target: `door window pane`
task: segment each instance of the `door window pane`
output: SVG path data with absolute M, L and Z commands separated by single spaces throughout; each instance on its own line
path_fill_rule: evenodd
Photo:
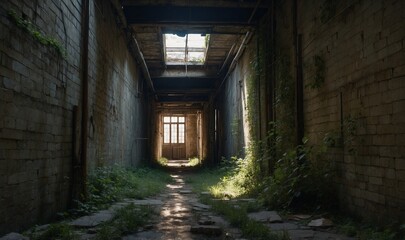
M 177 143 L 177 124 L 172 124 L 171 127 L 171 143 Z
M 164 121 L 163 119 L 164 123 L 170 123 L 170 117 L 164 117 L 164 119 L 163 117 Z
M 178 132 L 178 142 L 180 143 L 184 143 L 185 141 L 185 125 L 183 124 L 179 124 L 178 127 L 179 127 Z
M 170 124 L 164 124 L 164 143 L 170 143 Z
M 184 123 L 185 121 L 185 117 L 179 117 L 178 120 L 179 118 L 179 123 Z
M 171 122 L 173 123 L 177 123 L 177 121 L 178 117 L 171 117 Z

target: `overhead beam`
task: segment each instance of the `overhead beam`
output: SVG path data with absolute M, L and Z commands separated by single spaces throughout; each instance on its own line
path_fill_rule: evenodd
M 166 5 L 160 6 L 146 5 L 144 6 L 128 6 L 124 7 L 124 12 L 126 16 L 128 24 L 142 23 L 143 24 L 151 23 L 182 24 L 211 24 L 216 25 L 218 24 L 229 25 L 248 26 L 256 23 L 261 15 L 265 13 L 266 9 L 260 8 L 256 9 L 256 13 L 252 19 L 251 17 L 253 8 L 234 8 L 212 7 L 198 7 L 174 6 Z
M 187 93 L 190 94 L 201 94 L 212 93 L 216 90 L 213 88 L 189 88 L 191 89 L 187 89 Z M 160 95 L 177 94 L 183 94 L 185 93 L 184 89 L 165 89 L 161 88 L 163 89 L 158 89 L 157 88 L 156 93 Z
M 209 95 L 205 95 L 203 96 L 177 96 L 173 97 L 167 96 L 159 96 L 159 102 L 208 102 L 209 98 Z
M 217 80 L 217 78 L 202 78 L 194 77 L 196 78 L 180 77 L 174 77 L 172 78 L 154 78 L 153 81 L 156 88 L 156 89 L 160 89 L 171 90 L 169 89 L 181 90 L 186 91 L 191 88 L 196 88 L 209 89 L 214 88 L 214 85 Z
M 189 6 L 193 7 L 197 6 L 204 7 L 213 7 L 234 8 L 254 8 L 256 4 L 255 2 L 244 1 L 224 0 L 200 0 L 202 1 L 190 0 L 187 1 L 183 0 L 156 0 L 152 1 L 148 0 L 123 0 L 122 3 L 123 6 L 142 6 L 146 5 L 159 6 L 163 6 L 167 5 L 174 6 Z M 267 4 L 263 4 L 259 6 L 263 8 L 269 7 L 265 5 Z
M 138 43 L 136 39 L 133 34 L 134 33 L 130 33 L 132 38 L 132 47 L 133 45 L 135 55 L 141 66 L 141 67 L 143 74 L 147 81 L 148 86 L 151 88 L 152 92 L 155 92 L 155 89 L 147 66 L 143 55 L 141 51 Z

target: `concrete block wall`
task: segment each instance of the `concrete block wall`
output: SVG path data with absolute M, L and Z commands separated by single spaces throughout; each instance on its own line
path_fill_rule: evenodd
M 325 82 L 317 89 L 304 88 L 304 110 L 306 134 L 313 144 L 321 144 L 326 133 L 339 132 L 342 113 L 344 121 L 343 128 L 346 133 L 349 126 L 347 121 L 349 117 L 356 128 L 352 135 L 350 142 L 333 150 L 334 158 L 338 165 L 339 175 L 338 179 L 340 200 L 342 208 L 361 216 L 376 221 L 399 218 L 404 220 L 405 212 L 405 137 L 405 14 L 405 2 L 392 0 L 364 1 L 340 1 L 333 16 L 327 22 L 321 23 L 322 5 L 323 1 L 298 1 L 298 32 L 302 34 L 302 39 L 304 70 L 304 85 L 314 81 L 313 57 L 317 55 L 323 59 L 326 67 Z
M 80 114 L 81 90 L 81 1 L 38 1 L 21 0 L 3 2 L 0 7 L 0 171 L 0 234 L 10 231 L 20 230 L 36 223 L 44 222 L 54 217 L 56 212 L 65 210 L 70 199 L 70 185 L 73 137 L 73 118 L 72 114 L 73 106 L 78 105 Z M 90 0 L 90 4 L 89 79 L 89 168 L 116 163 L 134 165 L 144 157 L 142 141 L 144 125 L 143 113 L 145 104 L 143 100 L 143 84 L 138 67 L 128 50 L 123 32 L 117 26 L 110 2 Z M 18 16 L 28 19 L 45 35 L 56 38 L 67 49 L 67 57 L 65 61 L 53 48 L 41 44 L 9 19 L 6 13 L 14 9 Z
M 248 93 L 247 89 L 249 78 L 252 78 L 252 70 L 251 63 L 255 56 L 256 43 L 256 39 L 252 38 L 248 44 L 243 54 L 238 61 L 235 67 L 229 76 L 225 81 L 220 93 L 217 97 L 215 109 L 218 109 L 218 121 L 219 157 L 230 158 L 234 156 L 240 157 L 244 157 L 245 153 L 245 149 L 248 145 L 250 140 L 249 126 L 247 120 L 247 103 Z

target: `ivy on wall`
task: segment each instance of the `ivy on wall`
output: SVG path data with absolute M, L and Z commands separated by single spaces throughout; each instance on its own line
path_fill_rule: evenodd
M 321 6 L 320 11 L 320 20 L 323 24 L 327 22 L 332 18 L 335 16 L 336 12 L 337 5 L 339 1 L 335 0 L 325 0 Z
M 307 87 L 311 89 L 319 89 L 323 84 L 325 82 L 326 66 L 325 62 L 322 56 L 320 55 L 314 55 L 312 59 L 312 63 L 314 70 L 314 76 L 313 81 L 309 82 L 311 83 L 306 84 L 306 88 Z
M 67 58 L 67 52 L 65 48 L 63 46 L 56 38 L 45 35 L 35 26 L 28 20 L 21 17 L 17 16 L 17 13 L 13 10 L 9 10 L 8 13 L 9 19 L 28 34 L 41 44 L 52 48 L 61 56 L 65 59 Z

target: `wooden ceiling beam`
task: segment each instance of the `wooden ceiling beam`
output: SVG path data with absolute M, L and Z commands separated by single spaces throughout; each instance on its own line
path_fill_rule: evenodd
M 255 1 L 246 1 L 224 0 L 191 0 L 193 1 L 187 0 L 152 0 L 154 1 L 148 0 L 123 0 L 122 3 L 123 6 L 146 6 L 144 5 L 153 6 L 169 6 L 192 7 L 212 7 L 235 8 L 253 8 L 257 5 Z M 262 3 L 259 7 L 264 8 L 268 8 L 269 4 Z

